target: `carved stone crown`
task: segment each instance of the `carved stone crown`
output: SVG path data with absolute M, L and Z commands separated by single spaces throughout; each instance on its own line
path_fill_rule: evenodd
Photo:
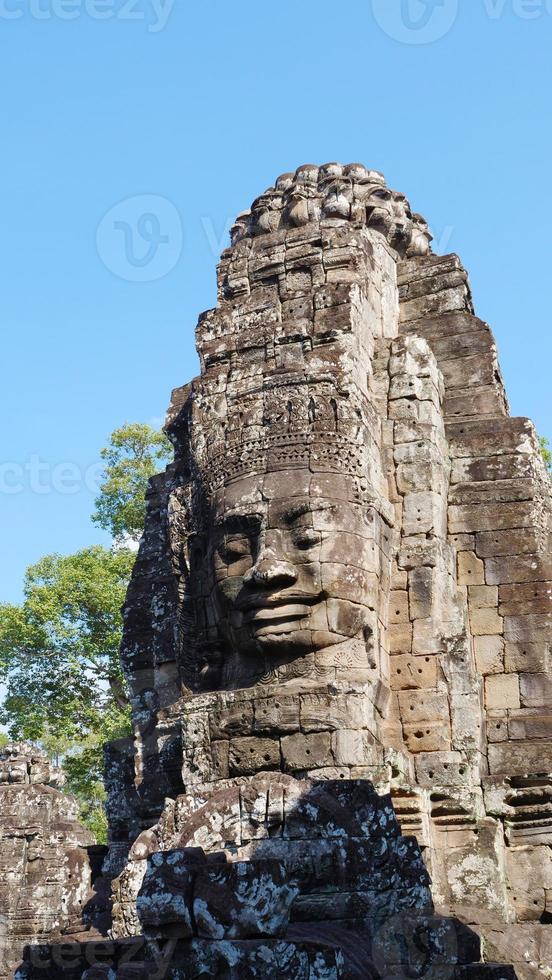
M 296 172 L 281 175 L 274 184 L 253 202 L 251 209 L 240 214 L 231 230 L 232 246 L 245 238 L 275 232 L 281 229 L 299 227 L 309 224 L 327 221 L 343 223 L 350 222 L 358 226 L 373 227 L 383 232 L 393 246 L 414 254 L 427 254 L 432 237 L 427 223 L 421 215 L 413 214 L 406 196 L 388 188 L 383 175 L 360 164 L 327 163 L 321 166 L 309 164 L 301 166 Z
M 305 432 L 283 432 L 269 433 L 259 438 L 249 440 L 245 439 L 238 444 L 213 453 L 206 453 L 206 465 L 201 467 L 203 484 L 209 493 L 231 480 L 250 473 L 292 469 L 303 466 L 314 471 L 334 472 L 353 477 L 358 481 L 358 491 L 359 501 L 366 486 L 366 460 L 364 447 L 337 433 L 315 433 Z

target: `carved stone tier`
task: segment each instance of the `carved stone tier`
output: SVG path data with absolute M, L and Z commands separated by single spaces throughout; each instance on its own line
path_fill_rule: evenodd
M 73 948 L 73 976 L 88 980 L 104 977 L 152 978 L 162 951 L 166 974 L 184 980 L 277 977 L 281 980 L 379 980 L 421 976 L 429 980 L 490 978 L 513 980 L 513 970 L 480 964 L 480 937 L 457 921 L 434 915 L 428 877 L 416 839 L 402 837 L 389 797 L 378 797 L 368 781 L 301 781 L 278 774 L 255 776 L 249 782 L 177 798 L 154 829 L 141 835 L 132 847 L 130 864 L 120 879 L 116 899 L 125 937 L 114 942 Z M 30 949 L 18 977 L 25 980 L 65 975 L 60 949 Z

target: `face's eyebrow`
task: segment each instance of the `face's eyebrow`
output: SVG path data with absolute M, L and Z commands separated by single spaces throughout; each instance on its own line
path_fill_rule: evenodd
M 296 504 L 292 504 L 284 510 L 282 517 L 289 526 L 301 517 L 311 513 L 332 509 L 333 505 L 329 502 L 315 501 L 306 501 Z
M 284 521 L 289 525 L 301 517 L 307 514 L 311 511 L 311 506 L 309 502 L 305 501 L 297 504 L 292 504 L 285 509 L 282 514 Z
M 225 513 L 215 520 L 215 528 L 229 533 L 235 533 L 246 529 L 250 529 L 252 524 L 256 525 L 260 524 L 262 520 L 262 515 L 256 512 L 245 513 L 237 510 Z

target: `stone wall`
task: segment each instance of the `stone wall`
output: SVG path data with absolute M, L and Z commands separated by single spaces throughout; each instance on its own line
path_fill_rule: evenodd
M 63 781 L 62 773 L 51 764 L 45 753 L 35 747 L 21 744 L 10 744 L 0 750 L 0 978 L 11 978 L 22 957 L 26 943 L 51 941 L 62 935 L 83 932 L 83 915 L 91 893 L 94 837 L 78 822 L 78 808 L 75 800 L 60 791 Z

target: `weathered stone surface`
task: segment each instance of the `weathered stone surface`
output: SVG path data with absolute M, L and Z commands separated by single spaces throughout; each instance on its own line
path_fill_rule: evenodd
M 283 175 L 236 222 L 218 270 L 218 303 L 197 324 L 201 376 L 173 393 L 166 429 L 175 449 L 174 462 L 151 483 L 146 526 L 126 604 L 122 661 L 132 698 L 134 760 L 125 742 L 110 751 L 111 868 L 120 873 L 114 886 L 114 934 L 119 941 L 139 930 L 137 903 L 147 931 L 175 939 L 174 968 L 225 976 L 233 956 L 239 976 L 258 976 L 260 949 L 240 917 L 247 904 L 258 909 L 264 892 L 276 914 L 286 885 L 300 889 L 290 909 L 291 927 L 316 927 L 321 977 L 347 968 L 324 945 L 337 923 L 349 921 L 355 947 L 359 918 L 382 925 L 408 910 L 427 910 L 428 884 L 417 849 L 401 837 L 391 809 L 371 792 L 370 780 L 393 795 L 403 827 L 419 836 L 440 906 L 475 918 L 527 923 L 531 901 L 520 868 L 529 873 L 544 926 L 550 903 L 547 863 L 530 856 L 552 845 L 550 803 L 551 630 L 550 487 L 531 422 L 510 417 L 491 330 L 474 315 L 468 277 L 458 257 L 433 255 L 427 225 L 375 170 L 332 163 Z M 295 935 L 267 932 L 265 975 L 317 977 L 315 960 Z M 509 969 L 439 958 L 447 927 L 438 922 L 428 977 L 510 976 Z M 224 856 L 229 864 L 182 872 L 186 847 Z M 386 943 L 387 980 L 396 975 Z M 527 848 L 531 870 L 514 858 Z M 335 948 L 349 950 L 341 932 Z
M 259 937 L 280 937 L 286 935 L 292 902 L 298 893 L 298 889 L 283 865 L 273 861 L 266 860 L 261 862 L 241 862 L 229 865 L 215 865 L 201 869 L 195 874 L 193 896 L 193 913 L 199 936 L 211 939 L 249 939 Z
M 36 747 L 24 744 L 9 744 L 0 750 L 0 978 L 10 978 L 20 961 L 25 943 L 60 938 L 66 933 L 86 931 L 82 919 L 92 895 L 94 837 L 78 822 L 78 806 L 74 799 L 62 793 L 63 774 L 51 764 L 46 754 Z

